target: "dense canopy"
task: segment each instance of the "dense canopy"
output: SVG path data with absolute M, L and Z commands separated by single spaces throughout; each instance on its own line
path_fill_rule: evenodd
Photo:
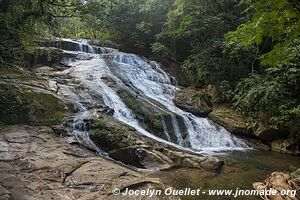
M 52 35 L 60 37 L 96 39 L 102 41 L 111 41 L 120 45 L 125 50 L 142 54 L 166 62 L 176 62 L 178 68 L 185 72 L 193 85 L 200 88 L 209 85 L 215 85 L 222 94 L 223 102 L 232 104 L 238 110 L 246 116 L 260 120 L 275 127 L 286 126 L 297 129 L 299 124 L 300 114 L 300 70 L 299 66 L 300 44 L 300 3 L 295 0 L 276 0 L 272 1 L 262 0 L 145 0 L 10 0 L 0 0 L 0 64 L 12 66 L 22 64 L 22 56 L 34 46 L 35 37 Z

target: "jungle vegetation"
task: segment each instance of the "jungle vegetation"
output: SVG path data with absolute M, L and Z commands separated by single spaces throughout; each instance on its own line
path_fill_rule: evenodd
M 300 3 L 296 0 L 201 0 L 0 0 L 0 66 L 9 66 L 22 65 L 22 56 L 34 46 L 33 38 L 52 35 L 58 37 L 95 39 L 104 41 L 109 40 L 119 44 L 128 51 L 139 52 L 147 56 L 153 56 L 174 61 L 190 77 L 194 87 L 204 87 L 210 84 L 215 85 L 223 94 L 224 102 L 229 103 L 246 116 L 259 120 L 275 127 L 286 126 L 298 128 L 300 116 L 300 28 Z

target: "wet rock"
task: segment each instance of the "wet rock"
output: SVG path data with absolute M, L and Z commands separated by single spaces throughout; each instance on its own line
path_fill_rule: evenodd
M 126 125 L 120 123 L 116 121 L 111 117 L 100 113 L 98 118 L 91 121 L 91 130 L 90 137 L 94 142 L 96 144 L 100 147 L 106 150 L 112 150 L 125 147 L 130 146 L 135 144 L 136 140 L 133 136 L 134 134 L 135 136 L 135 131 L 130 128 Z
M 212 170 L 217 170 L 221 168 L 223 166 L 224 162 L 219 160 L 219 159 L 212 157 L 206 157 L 198 155 L 192 155 L 182 152 L 173 151 L 165 149 L 164 148 L 163 153 L 176 163 L 177 163 L 178 166 L 182 166 L 192 168 L 196 168 Z
M 234 134 L 250 136 L 253 136 L 253 132 L 250 124 L 248 124 L 244 118 L 231 108 L 227 106 L 218 106 L 220 107 L 215 107 L 213 111 L 209 115 L 210 120 L 222 126 L 230 132 Z
M 147 146 L 142 147 L 140 146 L 132 146 L 114 150 L 109 152 L 109 156 L 126 164 L 134 166 L 140 168 L 162 170 L 171 168 L 172 166 L 176 166 L 190 168 L 194 168 L 212 170 L 217 170 L 221 168 L 224 163 L 218 159 L 213 157 L 206 157 L 199 155 L 192 155 L 187 153 L 176 151 L 170 150 L 166 148 L 157 149 Z
M 171 167 L 172 165 L 172 161 L 166 157 L 145 149 L 141 147 L 137 146 L 130 146 L 132 147 L 128 147 L 115 150 L 109 152 L 109 156 L 126 164 L 134 166 L 139 168 L 152 169 L 159 169 L 159 170 L 163 169 L 167 169 Z
M 181 108 L 198 116 L 203 117 L 207 117 L 208 115 L 212 110 L 210 99 L 210 98 L 205 92 L 192 89 L 186 89 L 178 91 L 173 101 L 174 101 L 175 105 Z
M 74 41 L 68 40 L 69 41 L 65 40 L 55 40 L 57 41 L 53 41 L 51 45 L 63 50 L 74 51 L 80 51 L 81 49 L 78 43 Z
M 258 139 L 250 138 L 246 138 L 248 139 L 244 140 L 248 147 L 249 147 L 253 148 L 257 150 L 270 151 L 271 149 L 271 145 L 267 143 L 265 143 Z
M 9 146 L 7 142 L 1 141 L 0 142 L 0 152 L 8 152 L 9 148 Z
M 112 116 L 113 116 L 114 112 L 115 112 L 114 109 L 110 108 L 106 111 L 106 112 L 107 115 Z
M 38 74 L 43 75 L 49 75 L 56 71 L 56 69 L 48 66 L 43 66 L 38 68 L 34 71 Z
M 165 134 L 164 129 L 163 121 L 165 118 L 165 116 L 170 116 L 170 114 L 156 108 L 148 102 L 140 98 L 130 91 L 126 89 L 119 89 L 117 92 L 118 94 L 124 102 L 133 112 L 143 128 L 148 131 L 163 139 L 168 140 L 168 139 Z M 168 133 L 172 135 L 172 132 Z
M 125 164 L 131 165 L 140 168 L 144 168 L 144 166 L 140 163 L 139 159 L 136 154 L 136 151 L 137 147 L 135 146 L 131 146 L 133 147 L 127 147 L 114 150 L 113 150 L 109 152 L 109 156 L 114 159 L 122 162 Z
M 110 116 L 113 116 L 114 112 L 115 112 L 114 109 L 111 108 L 105 105 L 98 105 L 93 108 L 96 108 L 98 113 L 101 114 L 106 114 Z
M 30 66 L 52 66 L 59 63 L 61 59 L 60 54 L 64 53 L 63 52 L 62 50 L 56 48 L 50 47 L 38 47 L 40 48 L 36 48 L 34 53 L 29 56 L 28 54 L 28 56 L 30 59 Z

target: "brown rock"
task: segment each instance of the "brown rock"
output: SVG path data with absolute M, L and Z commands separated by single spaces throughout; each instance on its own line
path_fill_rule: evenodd
M 177 107 L 181 108 L 198 116 L 203 117 L 207 117 L 210 112 L 212 111 L 210 97 L 204 91 L 200 91 L 193 89 L 186 89 L 178 91 L 173 101 Z
M 289 131 L 285 129 L 276 129 L 269 126 L 265 125 L 261 123 L 260 123 L 258 127 L 254 132 L 257 137 L 265 141 L 273 141 L 280 138 L 285 138 L 289 135 Z
M 253 133 L 251 128 L 244 118 L 231 108 L 228 106 L 218 106 L 220 107 L 215 107 L 213 111 L 209 115 L 210 120 L 222 126 L 230 132 L 234 134 L 251 136 Z
M 10 194 L 10 192 L 0 185 L 0 200 L 7 200 L 11 199 Z

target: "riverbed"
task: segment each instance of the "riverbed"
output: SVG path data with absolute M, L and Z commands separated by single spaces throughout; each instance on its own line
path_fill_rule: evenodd
M 259 196 L 237 196 L 236 199 L 233 195 L 229 196 L 208 196 L 208 190 L 218 190 L 222 189 L 227 190 L 233 190 L 234 194 L 237 189 L 242 190 L 253 190 L 252 184 L 255 182 L 261 182 L 270 174 L 275 171 L 293 172 L 300 167 L 300 161 L 299 157 L 271 152 L 257 151 L 251 150 L 253 151 L 241 152 L 233 152 L 221 157 L 221 158 L 225 163 L 222 169 L 218 172 L 212 172 L 204 170 L 194 169 L 173 169 L 161 172 L 151 173 L 150 177 L 159 177 L 164 184 L 169 185 L 177 189 L 183 189 L 188 188 L 195 189 L 199 189 L 205 193 L 200 192 L 201 196 L 181 196 L 181 200 L 197 200 L 201 199 L 208 200 L 228 200 L 232 199 L 243 200 L 259 200 Z

